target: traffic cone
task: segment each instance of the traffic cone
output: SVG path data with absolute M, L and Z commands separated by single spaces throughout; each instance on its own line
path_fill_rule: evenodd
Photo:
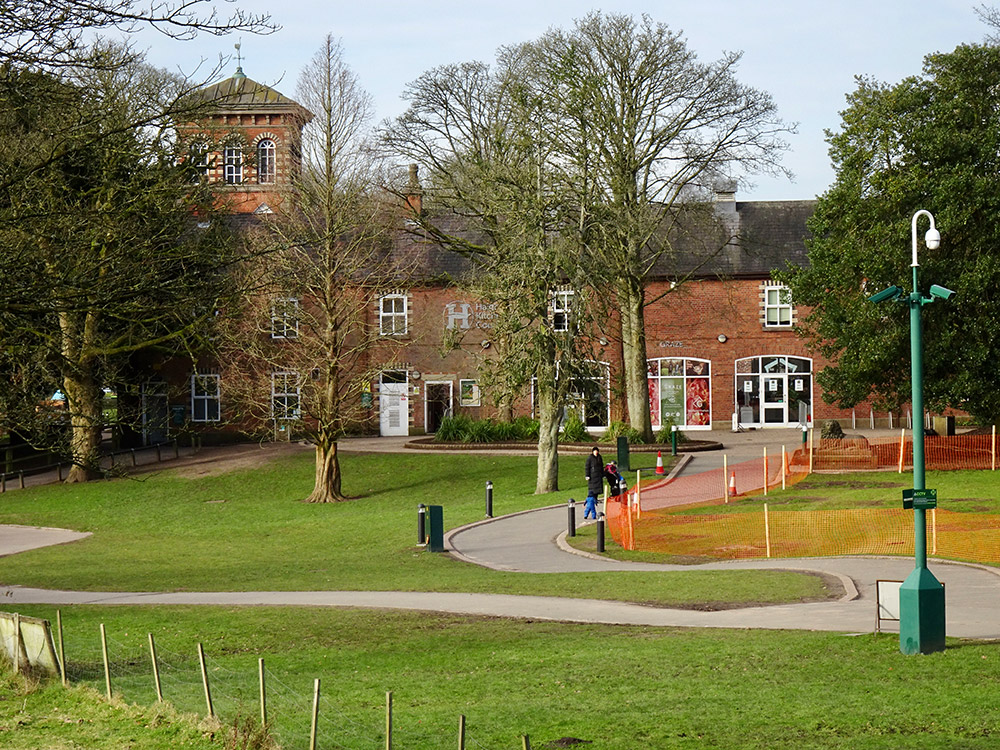
M 729 495 L 733 497 L 737 496 L 735 473 L 733 470 L 729 482 Z
M 655 472 L 657 475 L 661 475 L 665 474 L 662 459 L 662 454 L 659 450 L 658 452 Z

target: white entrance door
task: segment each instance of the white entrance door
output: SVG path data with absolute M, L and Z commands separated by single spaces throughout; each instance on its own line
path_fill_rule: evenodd
M 385 436 L 405 436 L 409 434 L 408 425 L 408 406 L 407 383 L 383 382 L 380 389 L 379 399 L 380 405 L 380 435 Z

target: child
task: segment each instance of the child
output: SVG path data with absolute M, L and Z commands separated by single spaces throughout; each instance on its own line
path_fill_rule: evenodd
M 627 483 L 617 469 L 616 463 L 612 461 L 605 466 L 604 473 L 610 487 L 609 492 L 609 496 L 614 497 L 624 494 L 628 491 Z

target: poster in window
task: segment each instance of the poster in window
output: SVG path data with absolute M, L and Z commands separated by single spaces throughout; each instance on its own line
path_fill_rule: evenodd
M 481 405 L 480 389 L 477 381 L 473 380 L 460 380 L 460 406 L 467 407 L 477 407 Z
M 686 409 L 686 425 L 710 425 L 710 395 L 708 378 L 689 378 L 687 382 Z
M 684 377 L 660 378 L 660 387 L 661 420 L 663 425 L 672 424 L 680 425 L 684 423 Z
M 648 379 L 648 393 L 652 427 L 659 427 L 661 422 L 660 418 L 659 399 L 660 388 L 659 387 L 659 378 L 656 377 Z

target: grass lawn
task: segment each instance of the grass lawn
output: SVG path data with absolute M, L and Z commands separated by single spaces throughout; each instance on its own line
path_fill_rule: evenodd
M 493 481 L 495 515 L 583 497 L 582 456 L 571 456 L 560 461 L 563 492 L 541 497 L 533 495 L 535 468 L 534 458 L 473 455 L 397 454 L 345 455 L 345 491 L 360 498 L 351 502 L 320 505 L 299 503 L 312 487 L 312 452 L 306 451 L 247 470 L 190 478 L 170 469 L 143 478 L 21 490 L 0 496 L 0 523 L 64 527 L 95 533 L 82 542 L 32 551 L 0 559 L 0 583 L 67 589 L 154 591 L 193 590 L 425 590 L 512 593 L 630 600 L 668 605 L 694 606 L 707 601 L 774 602 L 826 597 L 829 593 L 818 578 L 778 571 L 659 573 L 526 574 L 491 571 L 421 550 L 416 545 L 416 504 L 443 504 L 446 528 L 483 518 L 485 481 Z
M 761 494 L 739 499 L 726 505 L 726 512 L 759 512 L 765 502 L 774 510 L 829 510 L 849 508 L 901 508 L 902 490 L 913 487 L 913 476 L 911 472 L 901 473 L 893 472 L 860 472 L 849 474 L 813 474 L 784 491 L 771 489 L 766 497 Z M 1000 472 L 964 470 L 960 471 L 931 471 L 926 473 L 926 486 L 938 489 L 938 508 L 961 512 L 1000 512 Z M 717 513 L 720 505 L 687 508 L 684 513 Z
M 71 680 L 104 691 L 98 624 L 107 624 L 113 688 L 124 701 L 150 705 L 155 701 L 146 633 L 155 635 L 165 698 L 180 711 L 205 714 L 195 643 L 205 645 L 215 710 L 227 724 L 257 716 L 257 658 L 266 659 L 270 723 L 285 748 L 307 746 L 314 679 L 321 678 L 319 748 L 375 748 L 383 746 L 385 692 L 394 692 L 394 747 L 427 750 L 455 747 L 459 713 L 468 717 L 468 748 L 521 748 L 520 735 L 529 734 L 533 748 L 716 748 L 991 749 L 1000 743 L 1000 647 L 993 643 L 952 642 L 943 654 L 901 656 L 896 635 L 847 637 L 829 633 L 711 630 L 588 625 L 422 613 L 321 608 L 80 607 L 62 609 Z M 388 589 L 489 591 L 611 597 L 674 604 L 807 596 L 816 579 L 770 572 L 554 575 L 509 574 L 479 569 L 415 549 L 416 503 L 443 503 L 449 528 L 482 517 L 484 481 L 494 481 L 496 514 L 580 496 L 579 460 L 562 461 L 564 491 L 547 498 L 533 497 L 534 461 L 529 458 L 482 456 L 373 455 L 345 457 L 347 491 L 365 497 L 345 504 L 314 506 L 297 502 L 310 488 L 312 457 L 305 453 L 242 472 L 186 479 L 171 470 L 146 478 L 12 492 L 0 497 L 0 522 L 61 526 L 94 531 L 91 540 L 0 559 L 0 580 L 10 583 L 103 589 Z M 16 748 L 218 747 L 219 737 L 166 711 L 109 707 L 81 692 L 48 688 L 23 696 L 0 681 L 0 746 Z M 899 489 L 876 486 L 905 476 L 829 477 L 830 491 L 897 498 Z M 794 505 L 826 494 L 821 486 L 801 484 L 784 494 Z M 974 477 L 959 479 L 968 503 L 981 503 Z M 55 620 L 53 607 L 25 606 L 20 612 Z M 927 481 L 946 498 L 945 481 L 937 475 Z M 873 486 L 840 486 L 845 481 Z
M 195 642 L 204 643 L 216 711 L 224 717 L 257 715 L 257 657 L 266 659 L 270 717 L 278 739 L 287 747 L 307 747 L 314 678 L 321 678 L 319 748 L 382 748 L 386 690 L 394 693 L 394 748 L 428 750 L 455 748 L 459 713 L 468 717 L 468 748 L 521 748 L 520 735 L 529 734 L 533 748 L 568 747 L 565 738 L 578 738 L 594 749 L 681 748 L 912 750 L 996 748 L 1000 739 L 1000 647 L 996 644 L 954 643 L 943 653 L 920 657 L 900 655 L 896 636 L 845 636 L 804 632 L 697 630 L 567 624 L 446 615 L 309 608 L 64 608 L 67 660 L 75 678 L 104 693 L 98 622 L 107 624 L 114 690 L 128 701 L 151 703 L 155 698 L 145 633 L 155 634 L 166 698 L 184 712 L 205 712 Z M 0 727 L 9 725 L 20 704 L 0 700 Z M 28 607 L 26 613 L 53 618 L 52 608 Z M 98 748 L 133 745 L 85 745 Z
M 86 748 L 90 750 L 162 750 L 166 748 L 184 748 L 192 750 L 210 750 L 224 747 L 222 733 L 209 722 L 199 721 L 198 717 L 181 717 L 169 706 L 149 707 L 131 706 L 118 701 L 111 703 L 101 700 L 100 694 L 88 687 L 73 686 L 67 690 L 56 682 L 49 681 L 42 684 L 8 673 L 0 673 L 0 745 L 7 750 L 37 750 L 41 748 Z

